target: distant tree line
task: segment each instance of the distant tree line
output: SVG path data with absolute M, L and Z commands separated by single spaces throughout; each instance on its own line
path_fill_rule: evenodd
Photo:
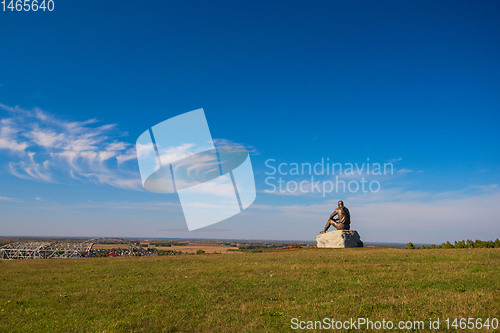
M 170 241 L 159 241 L 155 242 L 149 242 L 149 245 L 153 246 L 162 247 L 181 246 L 187 246 L 188 244 L 188 242 Z
M 406 249 L 441 249 L 464 248 L 500 248 L 500 241 L 498 238 L 494 241 L 470 240 L 455 241 L 453 244 L 448 241 L 439 245 L 433 245 L 435 244 L 429 246 L 423 245 L 417 248 L 413 243 L 407 243 Z
M 268 249 L 272 249 L 288 247 L 297 246 L 307 246 L 307 244 L 303 243 L 257 243 L 253 244 L 239 245 L 239 249 L 241 250 L 258 249 L 264 249 L 262 248 Z
M 155 254 L 159 256 L 174 255 L 179 255 L 183 254 L 182 251 L 168 250 L 155 249 L 157 248 L 153 249 Z

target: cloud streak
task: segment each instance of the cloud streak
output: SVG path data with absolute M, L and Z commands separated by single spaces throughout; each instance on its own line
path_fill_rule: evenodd
M 8 154 L 10 160 L 7 164 L 8 171 L 16 177 L 47 182 L 62 182 L 74 180 L 104 184 L 124 189 L 142 190 L 140 179 L 136 165 L 129 162 L 136 158 L 135 149 L 132 144 L 115 138 L 125 135 L 117 130 L 115 124 L 98 125 L 98 120 L 94 119 L 83 121 L 71 121 L 61 120 L 38 108 L 27 110 L 17 107 L 11 107 L 0 103 L 0 109 L 7 111 L 7 117 L 0 119 L 0 154 Z
M 256 147 L 252 146 L 245 145 L 242 143 L 233 142 L 233 141 L 226 139 L 220 139 L 214 138 L 213 140 L 214 144 L 216 147 L 221 146 L 239 146 L 244 148 L 248 151 L 250 155 L 260 155 Z
M 14 202 L 19 200 L 17 199 L 15 199 L 13 198 L 0 196 L 0 203 L 1 201 Z

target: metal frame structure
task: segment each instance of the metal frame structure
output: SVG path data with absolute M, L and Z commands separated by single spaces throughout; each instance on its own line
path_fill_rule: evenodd
M 81 242 L 43 242 L 29 241 L 12 243 L 0 247 L 0 260 L 25 259 L 39 259 L 62 258 L 75 258 L 88 257 L 90 254 L 94 245 L 105 242 L 109 244 L 110 242 L 118 244 L 127 244 L 129 247 L 129 256 L 134 256 L 134 249 L 136 249 L 138 255 L 142 255 L 144 252 L 143 248 L 137 246 L 128 240 L 117 238 L 96 238 Z

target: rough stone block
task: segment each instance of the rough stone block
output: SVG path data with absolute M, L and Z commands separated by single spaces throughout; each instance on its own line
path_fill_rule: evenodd
M 334 230 L 336 231 L 331 231 L 324 234 L 321 234 L 316 237 L 317 245 L 318 248 L 344 248 L 359 247 L 363 247 L 363 243 L 361 240 L 360 236 L 356 230 Z

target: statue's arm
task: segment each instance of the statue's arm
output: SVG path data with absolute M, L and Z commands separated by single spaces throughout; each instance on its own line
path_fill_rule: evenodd
M 335 210 L 330 216 L 329 220 L 330 219 L 333 219 L 337 214 L 338 216 L 338 214 Z

